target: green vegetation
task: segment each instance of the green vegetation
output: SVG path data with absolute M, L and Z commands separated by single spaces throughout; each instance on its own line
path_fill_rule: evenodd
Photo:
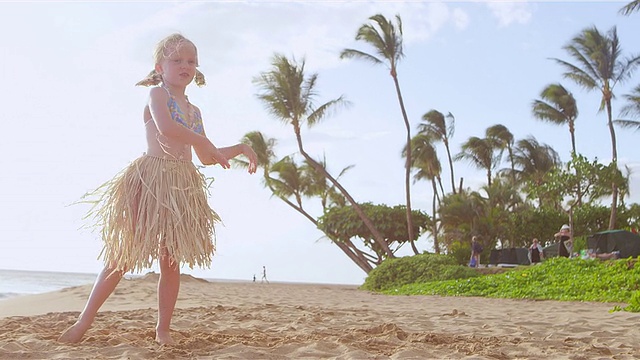
M 376 279 L 384 279 L 388 282 L 377 280 L 376 284 L 384 283 L 382 293 L 400 295 L 480 296 L 484 297 L 526 299 L 576 301 L 617 302 L 629 304 L 623 308 L 616 306 L 613 311 L 622 310 L 636 312 L 640 312 L 640 266 L 635 266 L 639 259 L 623 259 L 615 261 L 605 261 L 559 258 L 552 258 L 539 265 L 517 268 L 503 273 L 483 276 L 463 276 L 462 278 L 439 281 L 445 274 L 432 276 L 430 273 L 444 272 L 435 267 L 426 272 L 426 276 L 415 276 L 424 279 L 433 279 L 425 281 L 418 281 L 408 284 L 406 275 L 409 271 L 409 260 L 402 267 L 392 263 L 385 267 L 381 266 L 376 268 Z M 449 263 L 444 259 L 430 259 L 425 262 L 438 263 L 442 266 Z M 377 273 L 400 269 L 400 273 L 393 276 Z M 396 286 L 389 286 L 392 279 L 396 279 Z M 370 281 L 368 277 L 365 285 Z M 362 286 L 369 289 L 373 287 Z
M 407 284 L 426 283 L 445 280 L 456 279 L 465 279 L 481 275 L 474 269 L 464 266 L 457 265 L 454 257 L 431 254 L 422 254 L 414 256 L 390 259 L 386 260 L 381 264 L 370 272 L 362 286 L 363 289 L 374 291 L 382 291 L 395 288 Z

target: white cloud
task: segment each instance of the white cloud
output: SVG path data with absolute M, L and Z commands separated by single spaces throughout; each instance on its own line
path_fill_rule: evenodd
M 463 30 L 467 28 L 469 24 L 470 21 L 469 16 L 466 12 L 461 9 L 457 8 L 455 8 L 452 12 L 452 19 L 455 27 L 459 30 Z
M 500 26 L 505 27 L 511 25 L 512 23 L 525 24 L 531 20 L 532 14 L 531 5 L 525 1 L 517 1 L 491 1 L 486 3 L 487 7 L 491 10 L 492 14 L 497 18 Z

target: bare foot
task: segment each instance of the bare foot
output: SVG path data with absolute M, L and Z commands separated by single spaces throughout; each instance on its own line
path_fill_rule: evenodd
M 163 345 L 171 345 L 175 344 L 175 343 L 170 334 L 170 330 L 166 330 L 160 331 L 161 330 L 156 330 L 156 336 L 155 340 L 158 344 Z
M 77 322 L 62 333 L 58 339 L 58 342 L 67 343 L 78 343 L 86 332 L 88 329 L 90 327 L 79 322 Z

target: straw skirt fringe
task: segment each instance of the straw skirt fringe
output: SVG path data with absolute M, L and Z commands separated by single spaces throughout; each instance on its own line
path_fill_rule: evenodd
M 143 155 L 118 174 L 95 191 L 85 196 L 98 196 L 94 206 L 86 217 L 95 219 L 95 224 L 100 228 L 104 246 L 99 258 L 103 259 L 106 265 L 116 270 L 131 271 L 139 271 L 151 267 L 154 261 L 166 253 L 172 261 L 191 266 L 209 267 L 215 250 L 215 232 L 214 225 L 220 221 L 219 216 L 209 206 L 207 200 L 207 186 L 205 176 L 189 161 L 168 159 L 147 155 Z

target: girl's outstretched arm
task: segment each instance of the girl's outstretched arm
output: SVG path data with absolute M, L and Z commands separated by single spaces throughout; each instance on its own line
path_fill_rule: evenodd
M 227 159 L 231 159 L 236 157 L 240 155 L 244 155 L 248 159 L 249 163 L 248 169 L 249 173 L 255 173 L 257 169 L 257 156 L 251 147 L 245 144 L 240 143 L 232 146 L 218 148 L 218 151 Z M 201 153 L 198 148 L 194 148 L 196 154 L 201 162 L 205 165 L 212 165 L 218 163 L 214 158 L 213 160 L 206 155 Z

